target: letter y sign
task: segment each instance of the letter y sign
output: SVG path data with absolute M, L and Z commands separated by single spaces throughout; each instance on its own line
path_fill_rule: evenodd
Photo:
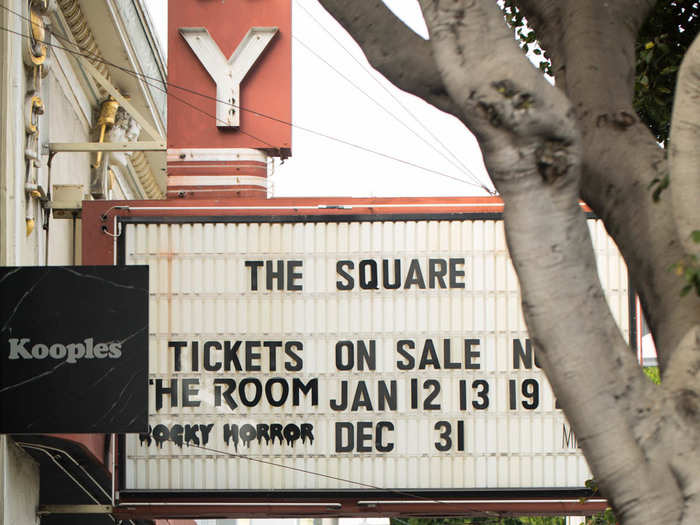
M 265 49 L 277 32 L 277 27 L 252 27 L 227 61 L 225 57 L 216 43 L 206 29 L 201 26 L 191 28 L 180 28 L 179 31 L 216 84 L 216 126 L 221 127 L 238 127 L 240 123 L 240 114 L 238 110 L 240 103 L 240 83 Z

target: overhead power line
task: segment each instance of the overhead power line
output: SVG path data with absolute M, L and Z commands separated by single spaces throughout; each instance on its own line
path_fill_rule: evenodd
M 496 194 L 480 182 L 476 183 L 390 155 L 328 134 L 287 121 L 283 119 L 232 103 L 201 92 L 135 71 L 107 60 L 100 56 L 85 49 L 54 31 L 49 30 L 50 33 L 60 40 L 80 50 L 78 51 L 46 41 L 40 40 L 35 41 L 71 54 L 89 59 L 115 68 L 130 75 L 140 79 L 148 85 L 165 92 L 177 100 L 206 115 L 216 119 L 217 118 L 208 112 L 174 95 L 168 88 L 175 88 L 202 98 L 218 102 L 263 118 L 271 120 L 314 135 L 412 167 L 472 186 L 481 188 L 493 195 Z M 30 19 L 1 4 L 0 8 L 34 24 Z M 26 38 L 30 38 L 29 35 L 0 26 L 0 30 Z M 148 80 L 161 84 L 167 88 L 151 84 Z M 244 133 L 264 143 L 266 143 L 260 139 L 249 134 Z
M 416 494 L 411 492 L 394 489 L 390 489 L 371 484 L 351 480 L 337 476 L 316 472 L 301 468 L 274 462 L 269 460 L 244 454 L 234 453 L 200 445 L 189 443 L 189 446 L 213 453 L 230 457 L 268 465 L 301 473 L 346 483 L 357 486 L 390 493 L 397 495 L 431 503 L 442 504 L 449 504 L 449 502 Z M 481 510 L 474 508 L 466 508 L 467 511 L 486 516 L 498 516 L 497 512 Z
M 357 64 L 365 71 L 369 77 L 373 80 L 427 133 L 448 153 L 461 168 L 465 172 L 471 175 L 473 179 L 488 191 L 492 193 L 466 165 L 441 141 L 439 137 L 432 132 L 396 95 L 373 74 L 373 69 L 368 67 L 360 60 L 323 24 L 307 9 L 303 5 L 299 0 L 294 0 L 296 5 L 302 9 L 340 48 Z
M 369 94 L 342 72 L 319 54 L 310 46 L 297 37 L 293 35 L 294 40 L 304 47 L 309 52 L 322 62 L 352 86 L 364 95 L 371 101 L 425 144 L 459 170 L 463 170 L 457 163 L 448 157 L 441 151 L 419 134 L 412 128 L 399 118 L 380 102 Z M 481 185 L 480 181 L 472 175 L 474 182 Z M 471 175 L 469 173 L 464 174 Z

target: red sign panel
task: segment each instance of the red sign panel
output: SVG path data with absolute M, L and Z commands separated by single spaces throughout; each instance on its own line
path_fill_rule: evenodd
M 265 150 L 271 154 L 289 155 L 291 147 L 291 18 L 291 2 L 287 0 L 192 0 L 171 3 L 169 11 L 168 48 L 169 87 L 168 92 L 168 148 L 252 148 Z

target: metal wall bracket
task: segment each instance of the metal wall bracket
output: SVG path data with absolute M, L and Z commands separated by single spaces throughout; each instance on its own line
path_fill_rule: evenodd
M 80 56 L 75 56 L 84 68 L 93 78 L 97 82 L 115 99 L 119 102 L 119 103 L 138 123 L 142 128 L 149 135 L 152 140 L 160 142 L 166 142 L 160 134 L 140 113 L 127 98 L 122 95 L 90 62 L 87 58 Z
M 141 141 L 137 142 L 87 142 L 65 143 L 49 143 L 49 149 L 52 154 L 63 152 L 84 152 L 107 151 L 115 152 L 144 151 L 167 151 L 167 146 L 165 141 Z

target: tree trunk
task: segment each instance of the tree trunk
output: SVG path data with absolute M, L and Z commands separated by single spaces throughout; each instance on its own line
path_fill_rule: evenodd
M 495 2 L 484 0 L 419 0 L 431 38 L 427 42 L 408 31 L 379 0 L 359 2 L 319 0 L 361 45 L 371 64 L 397 86 L 460 118 L 479 140 L 488 172 L 506 204 L 504 214 L 508 246 L 521 285 L 523 309 L 530 334 L 547 376 L 573 428 L 591 468 L 623 524 L 700 524 L 700 299 L 692 293 L 680 298 L 683 282 L 666 269 L 692 252 L 684 237 L 698 225 L 698 117 L 699 54 L 697 41 L 681 71 L 677 112 L 686 118 L 672 128 L 673 177 L 680 181 L 673 198 L 654 204 L 647 189 L 649 182 L 667 170 L 664 153 L 632 110 L 635 36 L 652 0 L 521 0 L 521 5 L 552 57 L 558 88 L 551 87 L 520 51 Z M 661 387 L 648 381 L 612 318 L 599 282 L 589 233 L 578 202 L 583 197 L 603 220 L 627 261 L 631 282 L 639 292 L 657 344 L 663 379 Z

